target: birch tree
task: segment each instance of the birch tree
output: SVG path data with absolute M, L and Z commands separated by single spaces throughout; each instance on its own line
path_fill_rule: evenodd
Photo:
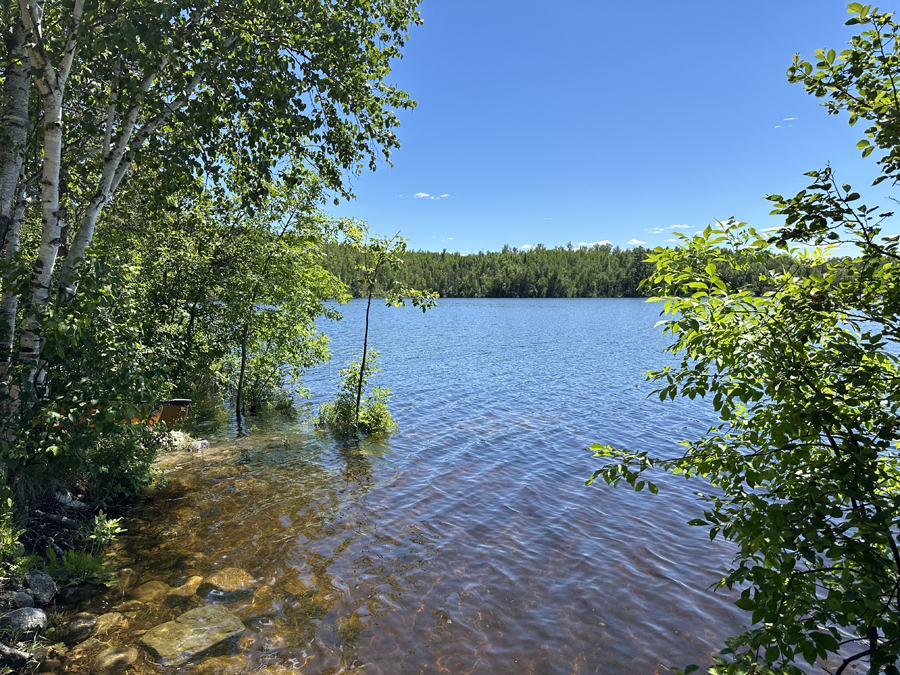
M 10 33 L 23 36 L 39 105 L 31 120 L 39 118 L 41 244 L 31 274 L 18 350 L 10 341 L 10 365 L 0 370 L 4 386 L 15 383 L 28 401 L 41 395 L 42 379 L 39 316 L 56 298 L 69 299 L 77 292 L 78 266 L 94 236 L 98 220 L 137 164 L 162 195 L 201 175 L 218 181 L 227 171 L 244 184 L 248 205 L 263 196 L 268 179 L 279 172 L 288 184 L 299 179 L 299 167 L 310 167 L 330 190 L 347 196 L 346 175 L 374 165 L 397 147 L 395 109 L 413 107 L 414 101 L 386 81 L 392 59 L 399 57 L 410 23 L 419 22 L 415 0 L 303 0 L 212 2 L 140 0 L 61 3 L 42 0 L 17 0 Z M 3 90 L 9 103 L 2 120 L 4 136 L 14 140 L 22 110 L 28 110 L 27 89 L 7 73 Z M 4 209 L 14 210 L 15 197 L 7 198 L 5 178 L 16 175 L 19 195 L 27 179 L 16 166 L 15 139 L 0 161 L 0 228 Z M 7 342 L 16 333 L 14 309 L 3 314 Z M 65 213 L 80 215 L 77 222 L 65 223 Z

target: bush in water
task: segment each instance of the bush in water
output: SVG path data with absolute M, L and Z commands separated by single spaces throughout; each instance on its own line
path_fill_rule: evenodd
M 389 388 L 373 386 L 370 393 L 365 394 L 360 405 L 358 420 L 356 416 L 357 392 L 360 385 L 360 363 L 357 359 L 340 370 L 341 380 L 338 392 L 333 402 L 323 404 L 319 407 L 317 424 L 339 434 L 354 434 L 360 432 L 367 434 L 383 433 L 392 430 L 396 425 L 388 410 Z M 377 365 L 378 352 L 370 352 L 362 377 L 361 387 L 365 392 L 368 382 L 368 378 L 380 370 Z

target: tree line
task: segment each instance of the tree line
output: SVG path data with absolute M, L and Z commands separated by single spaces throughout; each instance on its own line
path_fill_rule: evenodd
M 559 298 L 582 297 L 648 297 L 654 295 L 657 286 L 650 281 L 656 266 L 648 260 L 653 250 L 640 246 L 621 248 L 608 244 L 579 249 L 570 244 L 547 249 L 542 243 L 527 251 L 506 245 L 500 252 L 480 252 L 473 254 L 443 251 L 406 251 L 403 263 L 395 275 L 397 279 L 413 287 L 428 289 L 446 298 Z M 806 276 L 822 271 L 823 267 L 806 265 L 795 256 L 765 252 L 760 260 L 751 260 L 742 268 L 723 266 L 722 277 L 735 288 L 747 288 L 758 294 L 773 290 L 774 276 L 784 273 Z M 364 297 L 366 290 L 357 280 L 357 267 L 365 264 L 364 254 L 348 244 L 335 241 L 324 245 L 326 255 L 325 268 L 346 283 L 352 297 Z M 383 295 L 388 289 L 377 285 L 375 293 Z

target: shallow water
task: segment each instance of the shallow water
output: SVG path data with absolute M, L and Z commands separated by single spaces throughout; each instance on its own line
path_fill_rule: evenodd
M 162 464 L 171 483 L 129 515 L 117 551 L 121 564 L 134 570 L 123 587 L 83 603 L 82 609 L 125 612 L 128 626 L 106 640 L 120 644 L 202 602 L 223 602 L 241 618 L 248 629 L 242 638 L 171 672 L 214 672 L 297 669 L 306 673 L 665 673 L 668 665 L 704 664 L 747 619 L 725 592 L 708 591 L 730 563 L 730 549 L 685 522 L 701 513 L 694 491 L 704 486 L 659 475 L 660 495 L 583 484 L 597 464 L 587 447 L 597 441 L 668 455 L 678 452 L 678 440 L 699 435 L 713 422 L 708 405 L 699 401 L 658 402 L 641 374 L 666 363 L 656 307 L 639 300 L 446 300 L 425 315 L 413 309 L 373 308 L 372 347 L 382 350 L 380 384 L 393 388 L 392 410 L 401 430 L 389 438 L 349 448 L 302 422 L 259 422 L 247 437 L 237 439 L 233 422 L 204 426 L 214 446 L 203 454 L 167 454 Z M 179 600 L 128 603 L 130 589 L 153 579 L 173 587 L 231 566 L 246 570 L 254 580 L 251 591 L 231 594 L 208 591 Z M 331 397 L 338 368 L 361 348 L 363 304 L 344 307 L 345 321 L 324 326 L 333 337 L 334 363 L 309 376 L 314 405 Z

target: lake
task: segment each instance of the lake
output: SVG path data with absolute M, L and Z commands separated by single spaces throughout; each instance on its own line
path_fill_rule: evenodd
M 695 492 L 705 485 L 662 474 L 659 495 L 584 483 L 598 464 L 587 447 L 598 441 L 669 457 L 680 452 L 679 439 L 698 437 L 715 419 L 704 401 L 658 402 L 642 373 L 672 361 L 661 352 L 667 341 L 656 326 L 660 306 L 635 299 L 501 300 L 444 300 L 430 312 L 373 306 L 370 345 L 381 352 L 381 372 L 373 381 L 393 390 L 391 409 L 400 429 L 387 439 L 347 447 L 307 423 L 260 422 L 248 437 L 236 439 L 233 424 L 206 428 L 214 447 L 200 454 L 172 453 L 162 460 L 170 485 L 129 515 L 116 553 L 131 575 L 125 586 L 80 608 L 124 612 L 131 633 L 139 633 L 203 601 L 224 602 L 249 629 L 240 639 L 175 670 L 188 673 L 300 670 L 305 673 L 666 673 L 668 665 L 708 664 L 726 636 L 739 632 L 748 615 L 734 607 L 729 593 L 709 591 L 732 559 L 730 548 L 685 523 L 702 512 Z M 333 395 L 338 368 L 361 350 L 364 302 L 344 306 L 344 321 L 322 325 L 333 341 L 334 361 L 309 376 L 313 407 Z M 152 580 L 174 587 L 226 568 L 244 569 L 253 580 L 251 593 L 200 592 L 184 601 L 129 603 L 129 589 Z

